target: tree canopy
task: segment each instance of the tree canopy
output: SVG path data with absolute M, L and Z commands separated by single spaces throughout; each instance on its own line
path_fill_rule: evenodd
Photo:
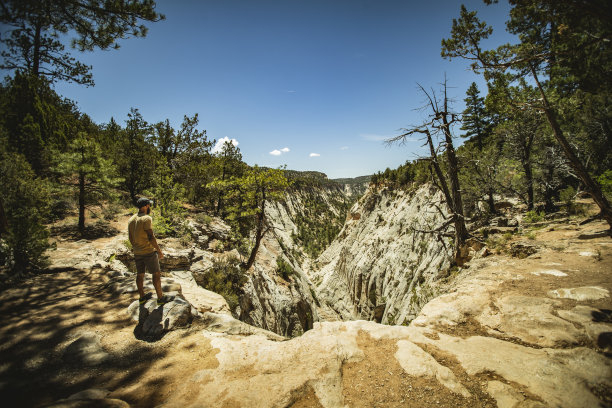
M 67 36 L 71 37 L 71 47 L 81 51 L 90 51 L 96 48 L 102 49 L 119 48 L 119 40 L 130 36 L 143 37 L 147 34 L 147 27 L 140 22 L 147 21 L 155 22 L 166 18 L 155 11 L 155 2 L 150 0 L 3 0 L 0 3 L 0 23 L 10 28 L 3 34 L 1 41 L 6 47 L 0 54 L 3 58 L 0 68 L 10 70 L 23 71 L 38 77 L 42 76 L 52 81 L 67 81 L 87 85 L 94 85 L 90 66 L 81 63 L 67 51 L 63 39 Z

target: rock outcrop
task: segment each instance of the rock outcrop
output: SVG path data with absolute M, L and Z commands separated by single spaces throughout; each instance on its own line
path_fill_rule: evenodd
M 174 299 L 170 302 L 160 306 L 156 305 L 156 299 L 152 298 L 141 305 L 137 299 L 128 307 L 128 313 L 131 317 L 133 321 L 138 323 L 135 330 L 136 335 L 140 338 L 153 339 L 159 338 L 166 332 L 179 328 L 188 326 L 192 321 L 195 310 L 184 298 L 177 294 L 174 294 Z
M 411 321 L 417 314 L 422 306 L 436 294 L 436 280 L 445 275 L 449 267 L 452 253 L 452 240 L 424 232 L 433 230 L 443 223 L 444 206 L 441 194 L 429 186 L 423 186 L 415 191 L 370 190 L 351 209 L 345 225 L 337 238 L 317 260 L 308 275 L 316 286 L 316 292 L 327 314 L 331 313 L 342 319 L 367 319 L 389 324 L 402 324 Z

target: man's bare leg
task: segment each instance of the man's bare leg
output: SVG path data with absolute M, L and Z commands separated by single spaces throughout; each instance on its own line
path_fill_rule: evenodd
M 140 298 L 142 298 L 145 296 L 144 287 L 144 273 L 140 273 L 142 274 L 137 274 L 136 283 L 137 283 L 137 287 Z
M 161 285 L 161 272 L 156 272 L 154 273 L 153 274 L 153 283 L 157 296 L 158 299 L 161 299 L 163 295 Z

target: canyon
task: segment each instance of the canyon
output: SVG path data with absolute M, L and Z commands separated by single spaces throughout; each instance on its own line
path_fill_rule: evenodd
M 0 293 L 5 324 L 1 329 L 0 390 L 19 405 L 66 407 L 88 406 L 333 407 L 424 407 L 433 406 L 566 407 L 609 406 L 612 402 L 611 335 L 612 243 L 601 220 L 582 225 L 579 219 L 551 219 L 533 227 L 521 219 L 520 212 L 508 213 L 504 224 L 517 224 L 470 248 L 463 266 L 453 263 L 452 240 L 432 233 L 443 221 L 445 214 L 441 195 L 426 184 L 403 191 L 381 186 L 349 196 L 345 186 L 297 190 L 265 210 L 272 225 L 235 305 L 196 283 L 216 263 L 241 254 L 227 247 L 229 227 L 214 217 L 204 224 L 190 217 L 194 238 L 187 246 L 171 238 L 161 241 L 166 256 L 162 263 L 164 292 L 176 294 L 176 300 L 164 306 L 138 305 L 122 218 L 115 222 L 120 234 L 86 241 L 54 236 L 58 248 L 50 253 L 52 265 L 46 273 L 30 276 Z M 339 228 L 336 238 L 314 258 L 301 239 L 300 227 L 316 227 L 300 219 L 304 214 Z M 290 266 L 290 273 L 279 273 L 278 258 Z M 26 392 L 35 386 L 37 394 Z

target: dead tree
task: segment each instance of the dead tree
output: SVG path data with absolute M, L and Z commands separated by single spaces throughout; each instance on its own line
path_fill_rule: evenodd
M 432 111 L 428 116 L 428 120 L 420 125 L 405 129 L 403 133 L 386 141 L 388 145 L 395 143 L 404 144 L 408 137 L 417 134 L 425 135 L 426 141 L 430 151 L 429 159 L 435 175 L 434 184 L 443 192 L 451 217 L 442 224 L 444 228 L 454 224 L 455 254 L 455 259 L 458 260 L 461 250 L 465 245 L 469 235 L 465 222 L 463 204 L 458 175 L 458 163 L 452 139 L 451 126 L 460 119 L 456 114 L 449 112 L 446 79 L 443 85 L 443 99 L 441 104 L 434 91 L 429 92 L 419 85 L 420 89 L 427 98 L 427 105 L 423 108 Z M 438 160 L 441 155 L 445 158 L 448 169 L 447 175 L 444 175 Z M 442 138 L 438 150 L 434 147 L 433 136 Z M 441 232 L 439 227 L 429 232 L 436 233 Z

